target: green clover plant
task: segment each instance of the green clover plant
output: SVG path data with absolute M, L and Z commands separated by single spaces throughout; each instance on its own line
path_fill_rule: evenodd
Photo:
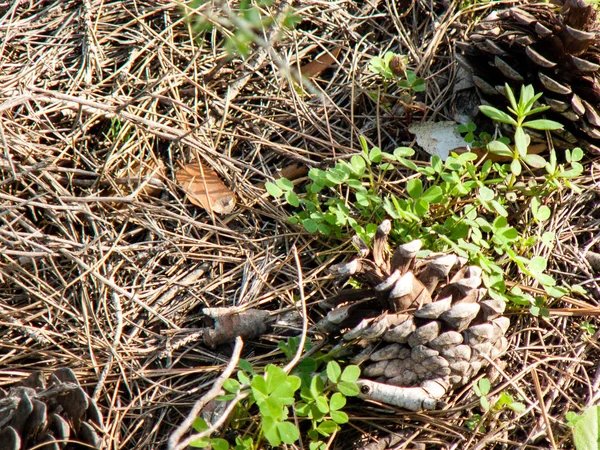
M 359 391 L 356 381 L 360 374 L 359 366 L 349 365 L 343 369 L 336 361 L 330 360 L 325 363 L 331 356 L 318 353 L 315 358 L 305 356 L 289 375 L 281 368 L 273 364 L 267 365 L 262 373 L 257 371 L 247 360 L 240 360 L 236 377 L 224 381 L 223 388 L 227 393 L 217 399 L 221 401 L 230 401 L 234 399 L 243 399 L 236 406 L 229 420 L 231 428 L 235 430 L 245 430 L 245 435 L 236 437 L 235 450 L 257 450 L 263 447 L 261 443 L 265 440 L 273 447 L 284 444 L 291 445 L 301 438 L 298 421 L 309 421 L 310 425 L 307 435 L 309 439 L 309 450 L 326 449 L 326 444 L 321 440 L 340 430 L 340 425 L 348 422 L 348 415 L 343 411 L 348 397 L 357 395 Z M 230 449 L 229 444 L 224 438 L 202 438 L 192 443 L 192 447 L 203 448 L 210 446 L 218 450 Z M 289 361 L 296 355 L 300 339 L 295 337 L 279 343 L 279 347 Z M 248 424 L 254 412 L 258 413 L 259 423 L 256 432 L 251 433 Z M 203 419 L 199 418 L 193 424 L 195 431 L 203 431 L 209 428 Z M 307 340 L 305 350 L 311 349 L 311 343 Z

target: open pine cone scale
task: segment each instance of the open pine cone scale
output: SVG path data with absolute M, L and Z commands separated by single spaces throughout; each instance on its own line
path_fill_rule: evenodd
M 331 267 L 331 271 L 342 284 L 351 277 L 366 285 L 367 289 L 356 290 L 362 297 L 347 295 L 351 290 L 342 293 L 324 304 L 332 310 L 317 326 L 322 330 L 339 335 L 343 346 L 353 348 L 355 353 L 352 362 L 361 365 L 364 379 L 360 381 L 362 397 L 413 410 L 440 408 L 443 403 L 440 399 L 450 390 L 468 383 L 475 374 L 506 351 L 508 344 L 505 334 L 509 326 L 509 319 L 503 316 L 505 302 L 486 297 L 486 289 L 481 286 L 481 271 L 479 267 L 466 265 L 465 260 L 454 255 L 439 255 L 422 260 L 415 258 L 421 247 L 420 240 L 397 246 L 390 259 L 386 241 L 392 225 L 385 220 L 378 228 L 370 258 L 364 257 Z
M 527 3 L 500 11 L 495 11 L 475 25 L 465 41 L 456 43 L 463 55 L 457 53 L 456 58 L 469 72 L 483 102 L 499 108 L 506 104 L 504 85 L 508 83 L 517 93 L 521 85 L 532 84 L 536 92 L 543 92 L 540 102 L 552 107 L 545 115 L 565 125 L 565 130 L 552 132 L 555 143 L 560 149 L 580 146 L 596 153 L 600 152 L 600 26 L 598 22 L 596 8 L 582 0 L 567 0 L 558 4 L 538 3 Z
M 24 450 L 32 448 L 43 450 L 53 450 L 81 448 L 100 448 L 102 440 L 98 432 L 102 430 L 102 416 L 96 404 L 81 387 L 74 372 L 67 368 L 61 368 L 54 371 L 49 377 L 47 383 L 40 371 L 34 372 L 17 386 L 12 386 L 8 392 L 0 391 L 0 449 L 5 450 Z

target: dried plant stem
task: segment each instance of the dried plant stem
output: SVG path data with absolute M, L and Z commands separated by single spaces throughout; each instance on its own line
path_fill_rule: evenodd
M 306 341 L 308 326 L 308 322 L 305 296 L 303 288 L 304 284 L 301 264 L 295 244 L 292 248 L 298 276 L 298 286 L 300 299 L 302 307 L 302 332 L 299 345 L 294 358 L 285 366 L 284 370 L 287 374 L 293 369 L 300 359 L 303 352 Z

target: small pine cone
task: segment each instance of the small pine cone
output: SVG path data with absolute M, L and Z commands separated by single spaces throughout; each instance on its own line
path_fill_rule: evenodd
M 458 62 L 470 72 L 482 101 L 496 107 L 507 106 L 504 85 L 508 83 L 517 97 L 521 85 L 533 85 L 535 92 L 543 92 L 540 102 L 551 107 L 544 115 L 565 125 L 565 130 L 552 132 L 556 147 L 562 148 L 583 147 L 594 153 L 600 153 L 600 25 L 598 21 L 596 8 L 583 0 L 559 0 L 560 5 L 536 3 L 524 4 L 505 10 L 494 12 L 473 27 L 466 40 L 457 44 L 464 54 L 456 54 Z
M 62 368 L 52 372 L 46 384 L 41 371 L 34 372 L 19 385 L 11 387 L 8 393 L 0 390 L 0 441 L 2 450 L 26 450 L 34 447 L 40 450 L 81 449 L 100 448 L 101 440 L 97 431 L 102 429 L 102 416 L 95 403 L 81 387 L 73 371 L 67 368 Z
M 351 362 L 361 364 L 363 380 L 359 381 L 363 397 L 414 410 L 439 408 L 443 404 L 440 400 L 448 390 L 464 385 L 492 360 L 499 358 L 506 351 L 508 343 L 505 334 L 509 326 L 509 319 L 503 316 L 505 302 L 486 297 L 487 290 L 481 286 L 481 269 L 476 266 L 466 266 L 464 259 L 451 254 L 419 260 L 415 257 L 421 246 L 421 241 L 414 241 L 397 247 L 390 258 L 387 248 L 387 238 L 392 224 L 386 220 L 378 227 L 370 257 L 360 258 L 330 268 L 342 284 L 351 277 L 364 283 L 369 288 L 358 290 L 347 290 L 324 304 L 332 309 L 318 325 L 320 329 L 340 336 L 342 342 L 356 346 L 358 353 Z

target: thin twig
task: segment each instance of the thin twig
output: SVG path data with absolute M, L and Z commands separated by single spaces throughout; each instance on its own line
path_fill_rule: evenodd
M 207 435 L 208 430 L 202 433 L 195 434 L 180 442 L 184 434 L 189 431 L 192 424 L 206 404 L 215 398 L 220 395 L 223 384 L 232 374 L 239 360 L 243 346 L 243 342 L 242 338 L 238 336 L 235 341 L 235 344 L 231 358 L 224 371 L 214 382 L 210 390 L 203 395 L 200 399 L 196 401 L 192 409 L 186 418 L 173 432 L 170 436 L 168 442 L 168 450 L 180 450 L 186 448 L 190 443 Z M 229 406 L 229 411 L 236 404 L 232 401 Z M 228 415 L 223 414 L 221 418 L 226 419 Z M 217 425 L 218 420 L 214 425 Z M 213 429 L 210 433 L 214 432 Z
M 302 307 L 302 332 L 299 345 L 294 358 L 284 367 L 284 371 L 288 373 L 293 369 L 300 359 L 303 352 L 306 340 L 308 328 L 308 319 L 307 314 L 306 301 L 303 286 L 304 285 L 303 278 L 302 269 L 296 246 L 293 244 L 292 249 L 297 270 L 299 295 Z

